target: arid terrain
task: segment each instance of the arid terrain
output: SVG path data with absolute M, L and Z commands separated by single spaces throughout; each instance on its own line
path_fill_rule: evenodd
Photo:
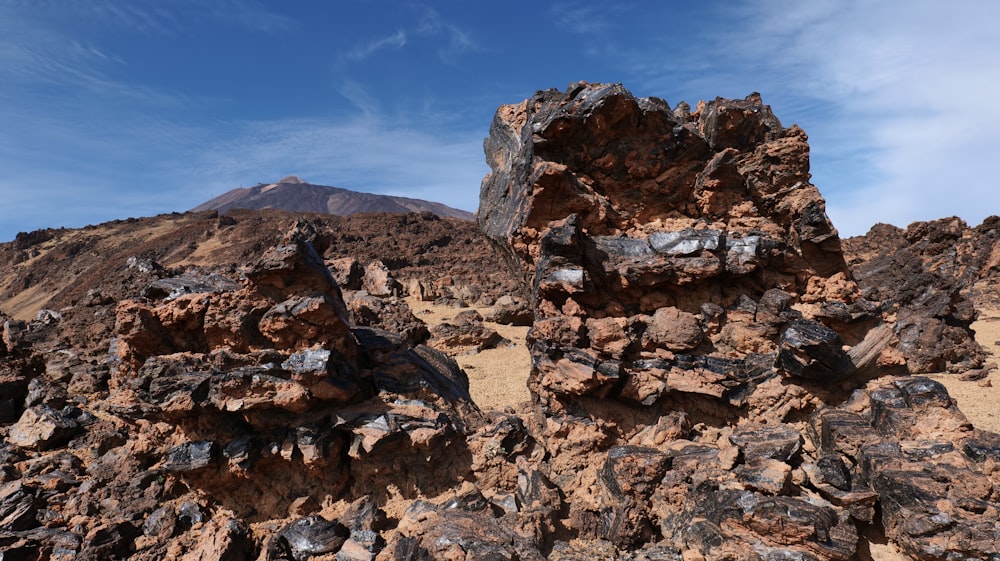
M 1000 561 L 1000 373 L 999 217 L 972 228 L 955 217 L 898 228 L 879 224 L 865 236 L 841 240 L 808 173 L 810 147 L 798 126 L 785 127 L 757 95 L 670 107 L 657 98 L 636 98 L 620 85 L 579 83 L 498 109 L 484 147 L 489 165 L 475 222 L 420 213 L 337 216 L 269 209 L 191 212 L 24 233 L 0 247 L 0 560 L 389 560 L 950 561 Z

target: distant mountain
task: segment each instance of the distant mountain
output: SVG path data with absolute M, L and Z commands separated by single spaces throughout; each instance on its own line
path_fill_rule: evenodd
M 359 213 L 380 212 L 398 214 L 428 211 L 440 217 L 473 220 L 473 214 L 463 210 L 452 208 L 442 204 L 418 199 L 358 192 L 336 187 L 310 184 L 295 176 L 288 176 L 275 183 L 245 188 L 235 188 L 190 210 L 195 211 L 217 210 L 222 211 L 239 208 L 255 210 L 269 208 L 303 212 L 314 212 L 345 216 Z

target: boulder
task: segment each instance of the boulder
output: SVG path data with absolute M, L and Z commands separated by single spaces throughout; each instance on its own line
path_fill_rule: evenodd
M 508 325 L 525 326 L 531 325 L 533 318 L 532 310 L 528 302 L 521 297 L 509 295 L 504 295 L 497 299 L 491 308 L 484 316 L 484 320 L 491 322 Z
M 64 444 L 74 435 L 78 428 L 78 424 L 72 419 L 46 405 L 42 404 L 31 407 L 24 411 L 18 421 L 9 428 L 6 439 L 9 443 L 22 448 L 36 450 L 43 450 Z
M 402 285 L 396 280 L 387 266 L 381 261 L 376 260 L 370 263 L 365 267 L 362 287 L 369 295 L 380 297 L 400 296 L 402 293 Z
M 458 313 L 451 321 L 446 321 L 433 325 L 430 329 L 430 337 L 428 345 L 452 354 L 457 354 L 465 352 L 478 352 L 485 349 L 494 348 L 507 341 L 494 330 L 484 325 L 482 316 L 477 311 L 469 310 Z
M 335 280 L 342 290 L 361 290 L 365 271 L 358 261 L 358 260 L 352 257 L 342 257 L 327 262 L 328 267 L 333 275 Z
M 425 343 L 431 335 L 426 324 L 415 316 L 404 299 L 392 297 L 380 298 L 361 292 L 350 296 L 347 303 L 351 324 L 355 326 L 372 327 L 398 334 L 411 346 Z

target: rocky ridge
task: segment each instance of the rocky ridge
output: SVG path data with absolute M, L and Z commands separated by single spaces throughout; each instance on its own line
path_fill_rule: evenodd
M 28 322 L 4 316 L 0 360 L 0 546 L 6 559 L 249 559 L 272 560 L 575 559 L 811 561 L 866 559 L 862 534 L 887 540 L 912 560 L 1000 560 L 1000 436 L 973 428 L 938 382 L 910 374 L 921 358 L 900 334 L 901 317 L 915 303 L 913 321 L 941 319 L 961 336 L 962 306 L 947 286 L 924 275 L 930 298 L 899 303 L 854 272 L 808 173 L 808 144 L 801 128 L 783 126 L 758 96 L 670 107 L 662 99 L 637 99 L 620 86 L 582 83 L 499 108 L 485 146 L 491 172 L 482 185 L 479 224 L 520 285 L 508 284 L 485 266 L 408 276 L 443 253 L 464 259 L 479 242 L 407 245 L 438 222 L 421 214 L 395 218 L 398 230 L 358 237 L 360 223 L 284 215 L 283 230 L 264 236 L 267 213 L 174 216 L 161 245 L 132 246 L 138 254 L 72 238 L 105 249 L 104 262 L 69 271 L 78 287 L 40 290 L 52 304 Z M 467 377 L 446 354 L 424 344 L 482 345 L 481 316 L 463 312 L 450 328 L 423 331 L 398 294 L 447 302 L 488 298 L 510 322 L 530 322 L 532 402 L 517 410 L 481 411 L 470 397 Z M 61 250 L 60 232 L 41 231 L 1 249 L 27 272 Z M 360 257 L 394 238 L 408 263 Z M 942 359 L 957 370 L 973 366 L 959 355 Z

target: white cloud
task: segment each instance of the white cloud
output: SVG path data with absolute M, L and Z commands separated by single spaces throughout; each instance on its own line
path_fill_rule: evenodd
M 405 46 L 407 42 L 407 34 L 402 30 L 398 30 L 394 34 L 358 45 L 343 55 L 343 59 L 354 62 L 363 61 L 379 51 L 389 48 L 395 49 L 399 49 Z
M 417 5 L 418 17 L 416 33 L 422 36 L 443 36 L 447 41 L 446 45 L 438 49 L 438 55 L 444 62 L 450 62 L 453 56 L 457 54 L 478 50 L 478 46 L 471 33 L 446 20 L 436 10 L 425 5 Z
M 547 12 L 557 27 L 575 34 L 586 35 L 603 35 L 613 28 L 614 17 L 609 13 L 617 10 L 614 3 L 588 4 L 577 2 L 560 2 L 551 5 Z
M 975 225 L 990 213 L 1000 213 L 1000 194 L 992 165 L 1000 139 L 1000 103 L 1000 73 L 996 72 L 1000 51 L 1000 3 L 966 0 L 948 4 L 919 0 L 903 4 L 890 2 L 769 0 L 749 2 L 713 14 L 720 24 L 702 31 L 702 47 L 671 55 L 632 52 L 631 69 L 654 91 L 694 90 L 707 96 L 735 97 L 760 90 L 786 126 L 797 121 L 810 135 L 814 181 L 827 199 L 830 216 L 844 235 L 862 234 L 875 222 L 907 223 L 957 214 Z

